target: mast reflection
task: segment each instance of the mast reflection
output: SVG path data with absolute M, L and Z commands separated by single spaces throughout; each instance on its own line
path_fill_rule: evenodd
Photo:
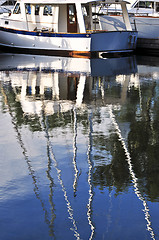
M 93 194 L 92 177 L 92 171 L 93 166 L 91 154 L 92 150 L 92 134 L 93 130 L 92 121 L 92 114 L 91 114 L 88 116 L 89 120 L 89 134 L 88 149 L 87 153 L 88 157 L 88 164 L 89 168 L 88 173 L 88 177 L 89 193 L 89 198 L 87 207 L 88 209 L 87 213 L 88 219 L 89 224 L 91 228 L 91 233 L 89 238 L 90 240 L 93 239 L 95 231 L 95 228 L 92 222 L 92 212 L 93 214 L 92 205 L 93 198 L 94 192 Z
M 73 187 L 74 191 L 74 196 L 76 196 L 77 187 L 78 175 L 79 171 L 78 171 L 76 159 L 77 155 L 77 115 L 75 107 L 73 110 L 74 114 L 74 130 L 73 145 L 74 153 L 73 160 L 74 172 L 75 170 L 74 177 Z
M 87 164 L 88 162 L 88 175 L 89 197 L 87 205 L 87 220 L 91 231 L 89 239 L 93 239 L 95 235 L 96 224 L 92 220 L 92 207 L 94 192 L 93 193 L 94 179 L 94 160 L 92 156 L 93 138 L 92 136 L 93 128 L 92 118 L 95 116 L 91 112 L 99 106 L 107 106 L 107 104 L 122 104 L 126 102 L 126 95 L 129 84 L 133 82 L 137 83 L 138 79 L 136 75 L 137 69 L 134 56 L 118 59 L 77 59 L 53 57 L 30 56 L 8 55 L 1 55 L 2 61 L 0 76 L 3 81 L 2 86 L 9 83 L 15 95 L 15 100 L 19 102 L 23 113 L 23 118 L 32 119 L 36 115 L 36 123 L 41 131 L 45 133 L 48 163 L 47 164 L 46 176 L 49 180 L 49 201 L 51 208 L 51 220 L 48 219 L 48 213 L 45 209 L 46 220 L 49 226 L 52 237 L 54 233 L 54 223 L 56 216 L 55 212 L 56 208 L 54 201 L 54 179 L 52 173 L 52 169 L 54 168 L 61 187 L 67 209 L 68 214 L 72 224 L 72 230 L 76 239 L 82 238 L 74 213 L 74 209 L 68 194 L 66 186 L 62 177 L 62 170 L 59 166 L 57 157 L 55 157 L 54 148 L 49 132 L 55 127 L 55 121 L 58 127 L 71 121 L 65 117 L 65 113 L 70 112 L 73 117 L 73 140 L 72 149 L 73 155 L 71 164 L 73 171 L 73 181 L 71 186 L 74 196 L 77 196 L 79 176 L 77 150 L 78 120 L 81 124 L 85 119 L 86 124 L 85 128 L 88 135 Z M 38 188 L 35 173 L 27 156 L 25 146 L 21 144 L 28 167 L 33 179 L 35 187 L 35 192 L 38 199 L 39 197 Z M 82 111 L 87 113 L 87 116 L 79 116 Z M 59 117 L 60 113 L 63 117 L 60 124 Z M 50 116 L 54 121 L 49 121 Z M 95 166 L 99 167 L 97 161 Z M 19 130 L 16 135 L 20 135 Z M 15 118 L 13 122 L 17 122 Z M 19 140 L 21 143 L 21 136 Z M 44 207 L 43 201 L 42 206 Z
M 36 196 L 36 197 L 40 202 L 43 210 L 45 214 L 45 221 L 48 225 L 50 230 L 50 236 L 54 237 L 53 223 L 56 216 L 54 213 L 54 211 L 52 211 L 52 217 L 51 222 L 50 222 L 47 209 L 46 209 L 44 201 L 42 199 L 40 191 L 38 185 L 38 183 L 35 170 L 34 170 L 27 154 L 27 150 L 24 143 L 22 139 L 22 136 L 17 123 L 17 119 L 14 116 L 14 112 L 12 109 L 7 93 L 7 91 L 0 82 L 0 88 L 3 95 L 5 99 L 5 104 L 7 105 L 9 113 L 11 117 L 11 121 L 13 125 L 13 129 L 14 128 L 17 135 L 18 143 L 19 143 L 22 150 L 23 155 L 28 167 L 29 173 L 31 176 L 33 180 L 34 188 L 33 190 Z M 52 201 L 52 192 L 53 180 L 51 177 L 51 184 L 50 188 L 51 192 L 50 198 L 50 202 L 54 209 L 54 205 Z
M 70 229 L 74 232 L 74 235 L 76 238 L 78 240 L 80 239 L 80 233 L 79 235 L 78 230 L 76 222 L 74 218 L 73 211 L 73 209 L 69 200 L 67 192 L 62 179 L 61 175 L 61 171 L 58 166 L 58 163 L 56 159 L 53 151 L 53 147 L 51 142 L 48 130 L 49 128 L 47 119 L 45 119 L 45 129 L 47 141 L 47 146 L 49 158 L 54 161 L 54 166 L 57 172 L 58 179 L 62 189 L 66 203 L 67 211 L 68 209 L 69 218 L 71 221 L 73 225 L 73 228 Z
M 115 119 L 115 115 L 113 113 L 113 109 L 111 105 L 109 106 L 110 114 L 111 118 L 117 133 L 120 141 L 124 150 L 130 173 L 134 187 L 134 191 L 140 201 L 142 201 L 142 202 L 144 209 L 145 219 L 147 222 L 147 229 L 150 233 L 152 239 L 155 240 L 155 235 L 153 230 L 152 225 L 150 218 L 149 209 L 147 203 L 145 199 L 142 195 L 139 189 L 138 182 L 139 181 L 135 174 L 131 160 L 131 157 L 126 145 L 125 140 L 122 136 L 121 131 Z

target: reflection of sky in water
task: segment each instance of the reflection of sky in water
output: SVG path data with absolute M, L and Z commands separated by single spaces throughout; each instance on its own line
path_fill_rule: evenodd
M 155 65 L 155 78 L 153 78 L 153 67 L 147 68 L 140 64 L 136 67 L 131 66 L 137 62 L 127 57 L 126 64 L 129 60 L 129 69 L 122 66 L 122 72 L 112 64 L 110 72 L 114 71 L 114 75 L 91 76 L 90 67 L 85 75 L 83 70 L 81 79 L 79 72 L 70 73 L 71 63 L 69 69 L 69 73 L 56 71 L 56 77 L 54 71 L 46 73 L 30 71 L 1 71 L 0 114 L 0 174 L 1 190 L 0 204 L 1 240 L 18 239 L 128 239 L 150 239 L 153 232 L 157 235 L 152 239 L 158 239 L 158 206 L 159 192 L 157 179 L 158 171 L 157 166 L 158 132 L 157 128 L 158 114 L 158 84 L 156 80 L 156 76 L 158 69 Z M 65 68 L 69 67 L 67 63 L 74 62 L 65 58 Z M 27 95 L 26 91 L 29 82 L 32 87 Z M 37 112 L 31 107 L 38 103 Z M 39 83 L 38 94 L 32 89 L 36 88 Z M 124 59 L 119 59 L 115 62 L 124 63 Z M 143 80 L 145 76 L 150 78 L 149 82 Z M 107 60 L 105 59 L 102 66 L 107 66 Z M 72 85 L 71 89 L 67 88 L 67 83 Z M 44 88 L 47 92 L 47 96 L 42 92 Z M 52 93 L 56 89 L 56 97 Z M 96 67 L 93 61 L 91 66 Z M 82 72 L 82 59 L 80 67 Z M 132 72 L 138 68 L 138 72 Z M 56 70 L 58 65 L 56 60 Z M 75 64 L 72 69 L 76 69 Z

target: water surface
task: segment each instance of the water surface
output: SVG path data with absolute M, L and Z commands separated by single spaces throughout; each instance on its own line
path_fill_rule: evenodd
M 29 240 L 33 239 L 44 240 L 56 239 L 60 240 L 67 239 L 106 239 L 113 240 L 120 239 L 124 240 L 159 239 L 158 217 L 159 213 L 159 100 L 159 71 L 158 58 L 135 56 L 107 59 L 83 59 L 21 55 L 0 54 L 0 184 L 0 224 L 1 240 Z

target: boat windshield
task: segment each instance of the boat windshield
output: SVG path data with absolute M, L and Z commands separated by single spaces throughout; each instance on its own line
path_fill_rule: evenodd
M 35 15 L 39 15 L 40 7 L 40 5 L 35 5 Z
M 15 1 L 7 0 L 9 1 L 5 1 L 4 4 L 3 2 L 1 6 L 13 6 L 15 3 Z
M 26 12 L 26 14 L 31 14 L 31 8 L 30 4 L 26 4 L 25 6 Z
M 20 14 L 21 13 L 20 4 L 21 3 L 17 3 L 15 6 L 14 11 L 13 9 L 13 14 Z
M 51 17 L 52 13 L 52 6 L 50 5 L 45 5 L 44 8 L 43 15 L 50 15 Z
M 133 7 L 136 8 L 149 8 L 153 9 L 154 7 L 154 2 L 144 1 L 140 1 Z

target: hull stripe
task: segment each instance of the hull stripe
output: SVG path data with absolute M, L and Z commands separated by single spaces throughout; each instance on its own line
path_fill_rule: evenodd
M 6 32 L 17 34 L 28 35 L 34 36 L 51 37 L 57 37 L 74 38 L 87 38 L 91 36 L 91 34 L 84 33 L 80 34 L 82 33 L 56 33 L 48 32 L 44 31 L 46 32 L 28 31 L 22 30 L 12 29 L 8 28 L 0 27 L 0 30 Z

